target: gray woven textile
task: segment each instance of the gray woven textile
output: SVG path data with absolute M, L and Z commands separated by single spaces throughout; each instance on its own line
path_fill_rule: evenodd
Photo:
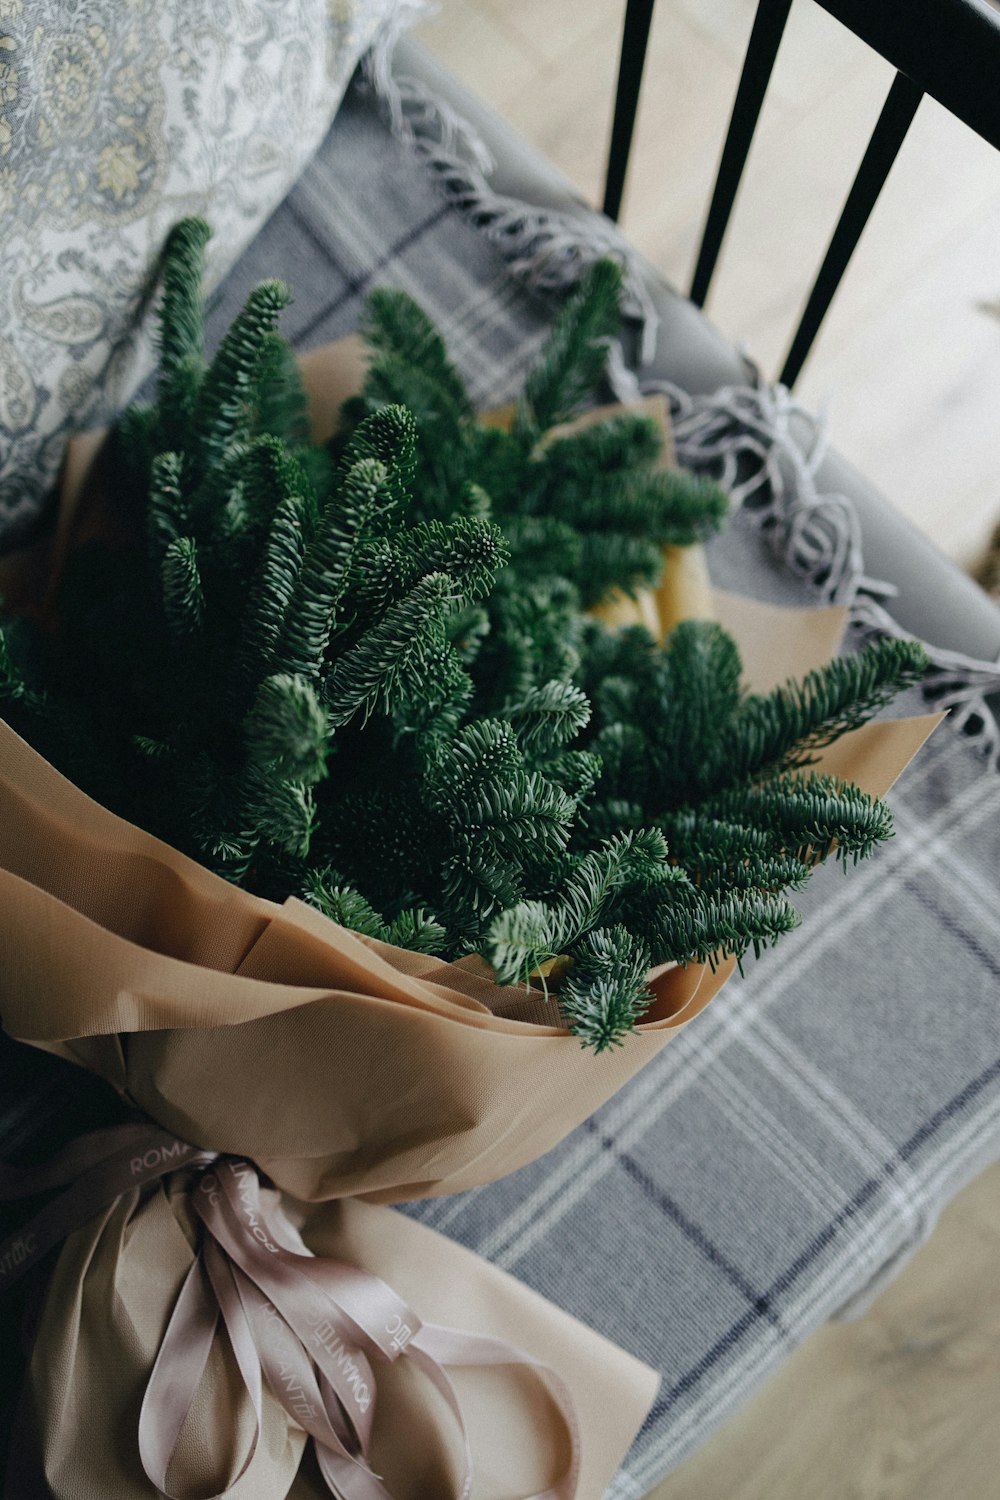
M 802 900 L 804 926 L 723 993 L 655 1064 L 556 1151 L 503 1183 L 412 1208 L 420 1219 L 475 1249 L 662 1371 L 662 1391 L 610 1495 L 620 1500 L 643 1495 L 687 1454 L 818 1324 L 867 1296 L 927 1234 L 942 1203 L 1000 1150 L 1000 906 L 1000 779 L 945 725 L 893 793 L 898 835 L 882 854 L 848 879 L 826 869 Z M 353 93 L 316 161 L 229 278 L 212 316 L 216 335 L 256 279 L 280 274 L 297 293 L 284 328 L 304 348 L 355 328 L 366 293 L 377 283 L 404 287 L 436 318 L 478 401 L 490 404 L 509 398 L 544 337 L 552 309 L 517 286 L 492 245 L 448 205 L 413 151 L 391 139 L 370 97 Z M 775 602 L 807 603 L 802 584 L 782 571 L 753 529 L 737 520 L 711 556 L 717 582 Z

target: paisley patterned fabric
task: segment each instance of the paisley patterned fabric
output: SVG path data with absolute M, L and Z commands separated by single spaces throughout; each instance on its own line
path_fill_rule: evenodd
M 202 212 L 213 225 L 209 280 L 218 280 L 288 190 L 325 133 L 357 61 L 397 10 L 396 0 L 0 0 L 0 544 L 11 541 L 36 515 L 53 484 L 69 431 L 105 422 L 128 398 L 151 359 L 147 312 L 158 254 L 171 224 L 188 212 Z

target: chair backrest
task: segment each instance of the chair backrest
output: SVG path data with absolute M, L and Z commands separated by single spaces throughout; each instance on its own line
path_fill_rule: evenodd
M 778 379 L 790 387 L 796 380 L 924 93 L 928 94 L 1000 150 L 1000 2 L 994 0 L 878 0 L 814 0 L 896 68 L 895 77 L 817 275 Z M 790 9 L 792 0 L 759 0 L 758 6 L 705 223 L 690 292 L 691 300 L 702 307 L 715 269 Z M 605 190 L 604 212 L 617 219 L 627 168 L 654 0 L 627 0 L 614 119 Z

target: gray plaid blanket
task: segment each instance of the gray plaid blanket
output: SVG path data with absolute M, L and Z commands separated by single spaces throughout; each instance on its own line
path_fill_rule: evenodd
M 893 792 L 896 840 L 848 881 L 826 869 L 802 900 L 804 926 L 724 992 L 655 1064 L 556 1151 L 501 1184 L 412 1207 L 415 1216 L 475 1249 L 663 1372 L 661 1392 L 610 1494 L 617 1500 L 642 1496 L 704 1438 L 808 1333 L 832 1315 L 859 1307 L 926 1235 L 941 1205 L 1000 1149 L 1000 909 L 995 890 L 1000 857 L 1000 778 L 946 724 Z M 442 328 L 454 356 L 483 405 L 509 398 L 544 338 L 552 308 L 513 279 L 494 244 L 446 199 L 435 176 L 386 129 L 373 98 L 355 90 L 315 162 L 231 275 L 213 311 L 216 335 L 258 278 L 280 274 L 297 294 L 284 328 L 304 348 L 354 329 L 369 289 L 391 283 L 413 294 Z M 776 602 L 807 603 L 803 584 L 779 566 L 753 527 L 738 517 L 711 555 L 718 583 Z

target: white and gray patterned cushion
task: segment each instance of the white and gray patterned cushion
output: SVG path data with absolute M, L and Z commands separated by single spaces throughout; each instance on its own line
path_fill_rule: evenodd
M 0 0 L 0 539 L 9 539 L 36 514 L 56 475 L 69 429 L 103 422 L 124 402 L 149 363 L 149 333 L 140 335 L 153 269 L 169 227 L 187 212 L 203 212 L 214 226 L 209 279 L 217 282 L 287 192 L 325 133 L 359 57 L 397 9 L 396 0 Z

